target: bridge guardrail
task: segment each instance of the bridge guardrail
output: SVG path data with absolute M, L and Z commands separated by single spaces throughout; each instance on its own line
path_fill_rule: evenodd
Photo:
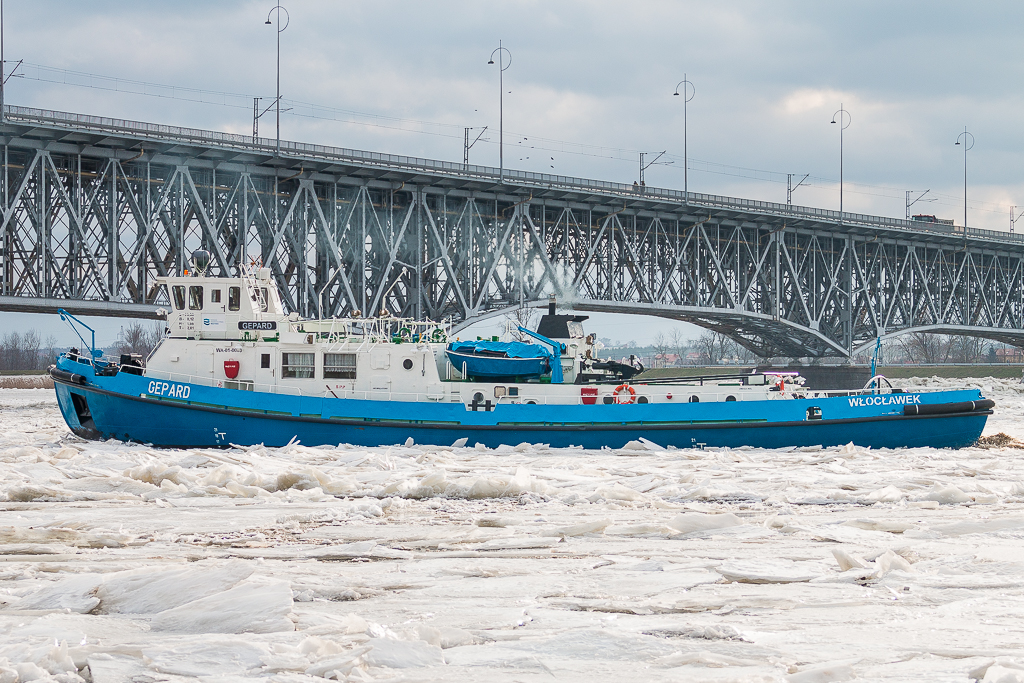
M 760 212 L 778 216 L 790 216 L 825 220 L 863 226 L 922 232 L 963 235 L 963 227 L 861 214 L 753 200 L 646 186 L 640 187 L 615 182 L 506 169 L 503 174 L 506 179 L 526 184 L 537 184 L 579 191 L 595 191 L 627 198 L 662 199 L 677 203 L 684 203 L 735 210 Z M 267 153 L 276 150 L 276 139 L 260 138 L 255 144 L 249 136 L 176 126 L 150 123 L 10 105 L 4 105 L 5 115 L 13 121 L 40 122 L 106 132 L 120 132 L 140 136 L 171 137 L 196 142 L 224 145 Z M 492 181 L 500 177 L 499 168 L 481 166 L 282 140 L 280 144 L 283 151 L 321 158 L 328 161 L 347 160 L 396 168 L 431 171 Z M 968 228 L 966 236 L 1014 242 L 1024 242 L 1024 236 L 995 230 Z

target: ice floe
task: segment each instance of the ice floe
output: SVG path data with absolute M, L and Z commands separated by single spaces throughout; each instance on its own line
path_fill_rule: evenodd
M 643 438 L 617 450 L 556 449 L 526 442 L 491 450 L 462 439 L 447 447 L 402 443 L 375 449 L 346 445 L 164 450 L 119 442 L 85 442 L 69 434 L 49 390 L 0 390 L 0 683 L 176 680 L 438 680 L 455 681 L 548 679 L 574 681 L 616 678 L 793 683 L 857 680 L 1024 681 L 1024 657 L 1013 625 L 1024 606 L 1024 449 L 1024 384 L 983 379 L 997 403 L 984 444 L 958 451 L 926 449 L 874 450 L 852 446 L 799 449 L 673 449 Z M 932 379 L 919 384 L 948 387 L 953 381 Z

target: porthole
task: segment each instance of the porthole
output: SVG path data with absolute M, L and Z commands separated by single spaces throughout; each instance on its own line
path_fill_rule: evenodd
M 735 401 L 737 400 L 735 396 L 731 395 L 728 395 L 725 400 L 728 402 L 729 401 Z
M 688 401 L 692 403 L 696 403 L 700 402 L 700 398 L 696 395 L 691 395 L 688 400 Z
M 603 397 L 603 402 L 606 404 L 611 404 L 614 402 L 614 398 L 610 395 L 607 395 Z
M 414 364 L 412 360 L 407 358 L 403 361 L 403 365 L 404 369 L 408 370 L 412 369 Z
M 538 402 L 532 399 L 527 399 L 525 402 L 525 404 L 532 405 L 536 405 L 537 403 Z
M 473 396 L 474 401 L 479 403 L 484 401 L 484 397 L 483 393 L 479 392 L 475 392 Z
M 637 399 L 637 403 L 640 404 L 647 404 L 649 401 L 648 397 L 644 396 L 639 396 Z

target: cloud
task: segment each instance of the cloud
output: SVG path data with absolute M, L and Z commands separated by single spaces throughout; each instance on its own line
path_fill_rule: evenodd
M 292 0 L 290 25 L 281 35 L 281 88 L 284 98 L 379 116 L 333 115 L 339 122 L 301 116 L 299 107 L 282 115 L 283 138 L 447 160 L 462 160 L 462 128 L 489 126 L 488 135 L 471 153 L 473 162 L 497 165 L 498 73 L 486 60 L 501 39 L 514 59 L 505 76 L 505 129 L 514 135 L 568 141 L 559 154 L 505 156 L 523 170 L 548 171 L 555 155 L 556 172 L 628 183 L 637 177 L 636 151 L 668 151 L 675 164 L 650 168 L 648 183 L 682 187 L 683 113 L 672 91 L 685 72 L 697 90 L 687 109 L 688 157 L 721 165 L 838 179 L 838 138 L 830 116 L 843 103 L 854 119 L 845 136 L 844 171 L 846 181 L 892 189 L 847 194 L 849 210 L 903 216 L 902 191 L 914 188 L 961 197 L 963 165 L 953 141 L 966 124 L 979 141 L 970 158 L 971 196 L 1000 206 L 977 205 L 978 227 L 1006 228 L 1010 201 L 1024 202 L 1020 164 L 1024 133 L 1017 120 L 1024 96 L 1008 86 L 1024 77 L 1024 58 L 1016 32 L 1024 16 L 1024 5 L 1003 0 L 977 5 L 949 2 L 822 3 L 810 0 L 703 2 L 572 0 L 553 4 L 532 0 L 480 3 L 469 0 L 346 2 Z M 243 94 L 232 108 L 13 79 L 7 101 L 19 104 L 245 133 L 251 131 L 251 96 L 273 99 L 275 88 L 276 27 L 263 24 L 272 3 L 188 0 L 172 3 L 50 1 L 7 5 L 7 58 L 130 79 Z M 785 186 L 705 166 L 690 169 L 691 190 L 785 200 Z M 832 188 L 800 188 L 798 200 L 834 208 Z M 260 133 L 274 135 L 272 114 L 261 120 Z
M 778 109 L 778 114 L 789 116 L 802 115 L 813 110 L 817 110 L 832 107 L 837 102 L 842 102 L 844 98 L 842 93 L 832 90 L 801 88 L 789 94 L 782 100 Z

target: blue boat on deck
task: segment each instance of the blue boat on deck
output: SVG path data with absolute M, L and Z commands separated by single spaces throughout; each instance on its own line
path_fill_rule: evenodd
M 446 349 L 446 356 L 463 377 L 510 378 L 537 378 L 550 371 L 551 354 L 540 345 L 516 342 L 479 341 L 451 342 Z
M 69 427 L 82 438 L 126 440 L 166 447 L 199 447 L 264 444 L 277 447 L 295 440 L 307 445 L 346 443 L 373 446 L 407 442 L 448 445 L 462 439 L 492 447 L 529 441 L 558 447 L 617 448 L 642 438 L 676 448 L 830 446 L 852 443 L 870 447 L 964 447 L 976 442 L 995 404 L 975 389 L 905 391 L 876 382 L 861 391 L 810 390 L 796 376 L 756 373 L 667 380 L 644 380 L 629 363 L 598 358 L 594 336 L 582 334 L 582 316 L 547 314 L 532 337 L 540 343 L 448 342 L 444 325 L 392 318 L 305 320 L 286 313 L 267 269 L 253 269 L 236 278 L 213 278 L 198 274 L 160 279 L 169 300 L 167 335 L 145 363 L 138 357 L 104 358 L 89 341 L 59 356 L 51 371 L 59 406 Z
M 450 343 L 446 350 L 446 356 L 463 378 L 530 380 L 550 372 L 552 382 L 561 383 L 564 379 L 560 361 L 556 362 L 566 350 L 566 345 L 519 326 L 519 332 L 540 341 L 543 345 L 515 341 L 503 342 L 497 340 L 457 341 Z

